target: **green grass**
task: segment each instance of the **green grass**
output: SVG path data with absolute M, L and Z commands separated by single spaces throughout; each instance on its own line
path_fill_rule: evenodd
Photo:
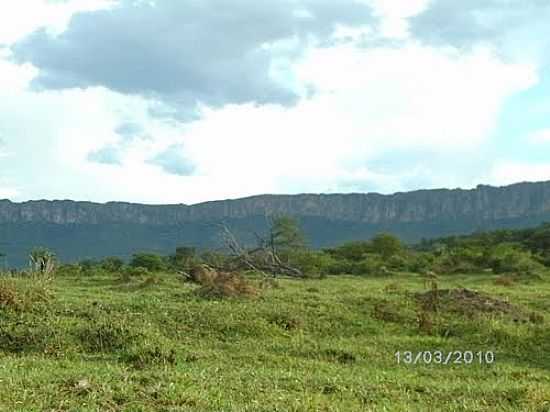
M 35 292 L 29 280 L 2 281 L 0 287 L 21 293 L 21 305 L 0 304 L 0 411 L 343 411 L 550 411 L 550 282 L 547 278 L 508 286 L 494 285 L 495 276 L 487 273 L 474 276 L 451 276 L 440 279 L 439 288 L 468 287 L 516 304 L 526 313 L 536 312 L 547 318 L 542 322 L 515 322 L 511 316 L 484 315 L 469 317 L 444 311 L 428 314 L 431 326 L 420 331 L 417 319 L 419 307 L 412 293 L 426 289 L 418 275 L 402 274 L 380 278 L 367 278 L 343 276 L 316 280 L 279 280 L 279 287 L 265 289 L 258 298 L 212 300 L 196 295 L 197 286 L 183 282 L 173 275 L 159 275 L 156 281 L 137 279 L 125 284 L 114 277 L 66 277 L 53 280 L 45 294 L 41 285 Z M 493 351 L 496 358 L 494 364 L 413 365 L 397 364 L 395 351 Z

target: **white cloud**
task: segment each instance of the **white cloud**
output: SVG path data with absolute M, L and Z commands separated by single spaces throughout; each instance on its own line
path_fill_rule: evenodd
M 529 135 L 528 137 L 528 141 L 532 143 L 537 144 L 550 143 L 550 128 L 538 130 Z
M 380 30 L 382 35 L 389 38 L 393 38 L 402 39 L 410 37 L 408 18 L 416 15 L 420 13 L 428 7 L 430 0 L 409 0 L 405 1 L 399 0 L 371 0 L 370 3 L 373 6 L 376 13 L 381 19 L 381 25 Z
M 521 182 L 530 181 L 546 181 L 550 180 L 550 163 L 542 164 L 534 164 L 522 162 L 506 161 L 498 161 L 493 167 L 487 180 L 489 183 L 497 185 L 504 185 Z
M 297 89 L 304 97 L 294 108 L 271 105 L 230 105 L 217 109 L 202 107 L 203 119 L 186 125 L 153 117 L 147 112 L 154 102 L 142 97 L 121 95 L 102 88 L 36 93 L 26 89 L 37 72 L 31 65 L 16 66 L 0 56 L 0 135 L 6 144 L 0 168 L 0 196 L 23 200 L 33 198 L 69 198 L 100 201 L 123 200 L 150 203 L 187 203 L 265 193 L 376 191 L 391 192 L 423 187 L 474 186 L 477 169 L 482 176 L 490 164 L 473 165 L 466 170 L 459 158 L 471 158 L 490 137 L 497 124 L 500 110 L 508 97 L 537 84 L 537 72 L 532 65 L 506 62 L 493 54 L 490 48 L 477 47 L 471 51 L 422 45 L 409 38 L 406 17 L 418 13 L 426 1 L 411 2 L 409 9 L 402 9 L 396 0 L 391 2 L 377 1 L 379 12 L 387 19 L 384 35 L 402 39 L 398 46 L 366 48 L 355 47 L 368 36 L 374 36 L 369 30 L 339 30 L 338 36 L 352 38 L 351 42 L 332 47 L 311 48 L 302 59 L 290 65 L 285 61 L 275 73 Z M 518 163 L 498 163 L 488 174 L 489 181 L 501 184 L 524 180 L 550 178 L 550 166 Z M 374 160 L 389 157 L 405 157 L 412 151 L 430 153 L 406 169 L 379 169 L 372 166 Z M 144 137 L 126 140 L 115 132 L 125 122 L 143 126 Z M 116 160 L 106 164 L 90 161 L 90 153 L 100 153 L 107 148 L 116 149 Z M 149 163 L 170 151 L 169 168 Z M 69 13 L 47 20 L 61 28 Z M 4 37 L 13 39 L 26 33 L 24 23 L 21 30 Z M 312 86 L 317 93 L 306 99 L 305 86 Z M 193 168 L 184 169 L 177 159 L 189 161 Z M 534 140 L 547 141 L 546 131 Z M 436 155 L 446 161 L 433 162 Z M 180 175 L 170 174 L 170 170 L 180 171 Z
M 354 125 L 354 132 L 360 140 L 380 141 L 379 146 L 384 149 L 407 146 L 452 147 L 469 149 L 485 139 L 497 120 L 498 113 L 505 98 L 534 84 L 537 80 L 536 73 L 531 66 L 511 65 L 501 62 L 486 49 L 477 49 L 471 54 L 462 54 L 456 49 L 440 49 L 421 46 L 412 42 L 403 47 L 368 49 L 360 53 L 352 47 L 342 47 L 335 50 L 327 49 L 313 51 L 309 59 L 298 69 L 304 79 L 311 81 L 326 95 L 331 95 L 331 117 L 339 117 Z
M 99 200 L 123 199 L 147 202 L 193 202 L 271 192 L 275 193 L 335 190 L 353 191 L 371 184 L 389 191 L 407 189 L 405 182 L 419 176 L 425 181 L 430 165 L 408 172 L 382 173 L 369 169 L 369 161 L 397 150 L 422 149 L 448 154 L 472 151 L 487 139 L 496 122 L 501 104 L 510 95 L 532 85 L 536 78 L 531 66 L 504 64 L 483 48 L 466 56 L 453 49 L 430 48 L 411 42 L 398 49 L 379 48 L 358 50 L 349 45 L 313 50 L 293 69 L 301 83 L 311 82 L 318 92 L 313 98 L 303 100 L 294 108 L 271 105 L 233 105 L 218 109 L 203 108 L 203 119 L 186 126 L 164 123 L 147 115 L 148 101 L 138 97 L 129 97 L 98 88 L 94 89 L 35 93 L 19 89 L 0 93 L 1 123 L 12 139 L 17 139 L 15 157 L 36 163 L 33 171 L 20 170 L 21 197 L 72 197 Z M 150 138 L 137 140 L 123 147 L 120 160 L 122 166 L 97 164 L 89 161 L 90 153 L 118 143 L 122 139 L 113 132 L 125 120 L 145 125 Z M 146 162 L 172 146 L 182 144 L 186 153 L 181 154 L 195 166 L 195 176 L 173 176 Z M 42 168 L 48 168 L 48 176 L 31 177 Z
M 10 44 L 27 35 L 39 28 L 43 27 L 56 34 L 61 32 L 65 29 L 73 14 L 80 11 L 89 11 L 107 7 L 114 2 L 107 0 L 72 0 L 59 2 L 55 2 L 44 0 L 17 0 L 2 5 L 0 16 L 0 44 Z
M 12 199 L 17 197 L 18 196 L 18 192 L 17 190 L 12 188 L 2 187 L 0 185 L 0 199 Z

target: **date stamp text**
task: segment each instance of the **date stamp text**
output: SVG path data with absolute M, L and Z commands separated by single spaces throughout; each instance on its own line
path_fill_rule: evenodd
M 444 365 L 455 365 L 460 364 L 464 365 L 483 364 L 493 364 L 495 361 L 495 355 L 493 351 L 462 351 L 458 350 L 446 352 L 435 350 L 437 351 L 421 351 L 417 352 L 407 351 L 397 351 L 394 355 L 398 364 L 414 365 L 418 364 L 431 365 L 429 364 Z

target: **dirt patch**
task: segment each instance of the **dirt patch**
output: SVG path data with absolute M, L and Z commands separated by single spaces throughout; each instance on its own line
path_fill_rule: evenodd
M 516 306 L 506 301 L 492 297 L 486 294 L 463 288 L 451 289 L 432 290 L 427 292 L 415 294 L 415 297 L 424 309 L 447 311 L 456 312 L 467 315 L 488 314 L 505 315 L 511 317 L 515 320 L 522 321 L 527 321 L 530 316 Z

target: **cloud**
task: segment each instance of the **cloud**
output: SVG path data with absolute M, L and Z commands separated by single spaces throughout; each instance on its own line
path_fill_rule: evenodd
M 528 181 L 550 181 L 550 163 L 534 163 L 518 162 L 511 160 L 507 161 L 500 161 L 496 162 L 491 171 L 487 180 L 490 183 L 498 185 L 504 185 Z
M 213 107 L 251 102 L 290 105 L 295 103 L 298 97 L 295 90 L 274 80 L 271 72 L 275 62 L 281 65 L 308 45 L 311 37 L 322 39 L 329 38 L 337 24 L 352 25 L 365 25 L 373 22 L 370 9 L 366 4 L 353 0 L 343 0 L 337 4 L 330 0 L 283 0 L 264 4 L 251 0 L 207 0 L 199 2 L 177 2 L 170 0 L 159 0 L 152 2 L 138 2 L 122 0 L 112 9 L 74 14 L 66 31 L 55 36 L 42 29 L 17 42 L 12 48 L 14 61 L 31 63 L 41 71 L 34 81 L 35 87 L 46 89 L 86 88 L 101 85 L 117 92 L 156 97 L 182 108 L 195 107 L 198 102 Z M 293 37 L 296 41 L 291 49 L 272 47 Z
M 80 11 L 92 11 L 108 7 L 112 2 L 109 0 L 70 0 L 66 1 L 20 0 L 3 6 L 0 18 L 0 49 L 2 44 L 7 45 L 14 43 L 34 31 L 39 27 L 47 28 L 48 32 L 53 34 L 57 34 L 65 30 L 73 14 Z
M 550 128 L 546 129 L 544 129 L 538 130 L 532 133 L 528 136 L 528 141 L 535 144 L 550 143 Z
M 64 32 L 39 32 L 18 42 L 11 50 L 0 50 L 0 133 L 11 155 L 0 158 L 0 193 L 10 193 L 19 200 L 42 198 L 68 198 L 99 201 L 123 200 L 150 203 L 187 203 L 268 193 L 377 191 L 382 193 L 432 187 L 473 187 L 480 182 L 505 181 L 544 176 L 544 166 L 529 168 L 512 163 L 512 175 L 488 148 L 504 148 L 496 134 L 503 105 L 524 90 L 536 90 L 541 71 L 533 62 L 507 59 L 489 43 L 477 39 L 466 46 L 411 37 L 417 28 L 407 26 L 411 15 L 423 15 L 426 3 L 419 0 L 405 9 L 381 0 L 372 18 L 369 8 L 350 0 L 337 4 L 332 1 L 283 0 L 266 5 L 243 0 L 224 2 L 157 2 L 157 6 L 133 6 L 124 0 L 111 9 L 75 15 Z M 506 121 L 519 125 L 514 136 L 526 136 L 535 125 L 514 121 L 513 113 Z M 289 104 L 269 91 L 274 89 L 300 96 Z M 200 43 L 181 40 L 186 32 Z M 43 88 L 40 92 L 27 86 L 33 82 Z
M 7 156 L 9 154 L 6 151 L 6 144 L 4 140 L 0 137 L 0 158 Z
M 131 140 L 142 135 L 143 135 L 144 131 L 143 127 L 139 124 L 130 122 L 124 122 L 117 126 L 115 130 L 115 133 L 120 136 L 125 140 Z
M 480 43 L 489 43 L 507 58 L 513 59 L 517 61 L 528 59 L 531 63 L 548 64 L 549 43 L 545 40 L 550 36 L 550 29 L 548 25 L 550 18 L 550 3 L 545 0 L 526 0 L 522 1 L 498 0 L 432 0 L 427 8 L 421 13 L 410 19 L 411 32 L 415 37 L 432 44 L 462 48 L 470 48 Z
M 121 150 L 119 147 L 110 145 L 100 149 L 92 152 L 87 156 L 87 160 L 98 163 L 102 164 L 111 165 L 122 165 L 121 155 L 122 156 Z
M 476 159 L 473 155 L 489 138 L 497 121 L 501 105 L 510 96 L 533 85 L 537 78 L 531 66 L 505 63 L 485 48 L 465 53 L 424 45 L 409 41 L 398 47 L 357 48 L 352 44 L 338 44 L 308 51 L 291 69 L 299 83 L 309 83 L 317 92 L 289 108 L 276 104 L 230 104 L 217 108 L 202 107 L 201 119 L 186 124 L 170 123 L 151 115 L 149 100 L 135 96 L 128 96 L 101 88 L 41 92 L 23 91 L 0 100 L 0 126 L 8 127 L 20 150 L 7 167 L 16 172 L 14 186 L 20 189 L 20 198 L 71 198 L 100 201 L 126 200 L 150 203 L 187 203 L 265 193 L 364 191 L 376 190 L 383 193 L 420 187 L 476 185 L 487 170 L 483 161 L 461 162 L 461 158 Z M 18 165 L 28 156 L 30 162 L 48 170 L 44 175 Z M 24 147 L 35 148 L 29 155 L 23 152 Z M 140 128 L 151 138 L 143 140 Z M 105 163 L 118 163 L 117 167 L 106 167 Z M 140 138 L 125 139 L 121 134 Z
M 17 190 L 13 188 L 5 187 L 0 186 L 0 199 L 11 199 L 15 198 L 19 194 Z
M 180 144 L 181 145 L 173 145 L 169 147 L 164 151 L 148 161 L 151 164 L 159 166 L 167 173 L 179 176 L 191 176 L 195 170 L 195 167 L 185 155 L 184 146 Z
M 425 10 L 428 6 L 431 0 L 408 0 L 405 2 L 401 0 L 371 0 L 376 16 L 380 18 L 380 31 L 382 35 L 387 38 L 400 39 L 405 39 L 410 37 L 410 28 L 409 19 Z

